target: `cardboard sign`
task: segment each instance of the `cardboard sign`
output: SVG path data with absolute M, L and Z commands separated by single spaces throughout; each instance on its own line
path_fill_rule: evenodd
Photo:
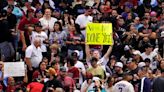
M 86 33 L 86 44 L 91 45 L 112 45 L 113 43 L 112 24 L 110 23 L 89 23 L 87 24 Z
M 11 77 L 9 76 L 16 77 L 25 76 L 25 66 L 24 62 L 5 62 L 4 65 L 4 77 Z

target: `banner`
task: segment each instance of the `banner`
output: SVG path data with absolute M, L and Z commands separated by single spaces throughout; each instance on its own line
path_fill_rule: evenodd
M 25 76 L 25 66 L 24 62 L 5 62 L 4 65 L 4 77 L 11 77 L 9 76 L 16 77 Z
M 110 23 L 88 23 L 86 29 L 86 44 L 91 45 L 109 45 L 113 44 L 113 36 L 112 31 L 113 33 L 112 28 L 112 24 Z

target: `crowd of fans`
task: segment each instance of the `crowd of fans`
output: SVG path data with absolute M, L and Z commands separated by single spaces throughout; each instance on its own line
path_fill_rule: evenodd
M 0 54 L 1 58 L 0 65 L 0 92 L 164 92 L 164 14 L 164 0 L 0 0 Z M 86 25 L 91 22 L 96 23 L 112 23 L 113 31 L 113 44 L 109 46 L 107 45 L 89 45 L 85 44 L 86 32 Z M 4 69 L 3 67 L 5 62 L 25 62 L 26 67 L 25 76 L 19 77 L 3 77 Z

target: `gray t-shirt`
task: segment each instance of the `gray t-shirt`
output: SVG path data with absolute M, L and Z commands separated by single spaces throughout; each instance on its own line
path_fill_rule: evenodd
M 164 85 L 163 87 L 164 83 L 164 77 L 159 77 L 155 79 L 154 78 L 153 85 L 153 92 L 164 92 Z

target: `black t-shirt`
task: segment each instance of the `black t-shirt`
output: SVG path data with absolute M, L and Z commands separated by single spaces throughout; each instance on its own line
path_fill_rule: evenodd
M 7 16 L 7 20 L 9 25 L 9 29 L 14 29 L 16 27 L 17 19 L 15 15 L 14 14 L 10 14 Z
M 44 87 L 42 91 L 42 92 L 46 92 L 47 88 L 51 87 L 55 88 L 59 88 L 57 87 L 62 88 L 63 88 L 63 86 L 59 80 L 54 79 L 52 80 L 47 81 L 44 85 Z
M 10 41 L 11 39 L 11 34 L 8 27 L 9 25 L 8 26 L 8 21 L 5 19 L 1 20 L 0 21 L 0 30 L 1 28 L 0 33 L 0 43 L 6 41 Z
M 152 28 L 150 26 L 147 28 L 146 29 L 143 25 L 143 27 L 139 28 L 138 31 L 144 33 L 142 34 L 147 34 L 152 32 Z

